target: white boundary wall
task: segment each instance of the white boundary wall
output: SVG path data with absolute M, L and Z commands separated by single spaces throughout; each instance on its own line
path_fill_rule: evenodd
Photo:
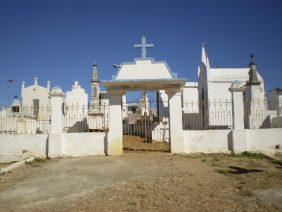
M 62 146 L 62 155 L 65 156 L 79 157 L 80 156 L 103 155 L 105 155 L 106 145 L 107 145 L 106 141 L 106 137 L 104 132 L 98 132 L 94 133 L 66 133 L 61 135 L 63 135 Z
M 35 135 L 19 135 L 21 134 L 13 135 L 0 135 L 0 163 L 4 163 L 22 160 L 32 156 L 44 158 L 48 156 L 52 158 L 61 157 L 75 157 L 100 155 L 104 155 L 107 151 L 107 144 L 106 133 L 102 132 L 97 132 L 93 133 L 64 133 L 56 135 L 39 134 Z
M 258 152 L 268 153 L 273 154 L 277 151 L 276 147 L 280 145 L 279 151 L 282 151 L 282 128 L 271 128 L 267 129 L 250 129 L 228 130 L 202 130 L 194 131 L 184 130 L 184 153 L 223 153 L 227 153 L 233 151 L 236 153 L 241 153 L 245 151 Z
M 0 136 L 0 164 L 2 161 L 2 163 L 22 160 L 32 156 L 39 157 L 45 157 L 46 155 L 46 150 L 48 134 L 27 135 L 17 134 L 12 135 L 2 134 Z
M 106 132 L 96 132 L 94 133 L 65 133 L 54 135 L 41 134 L 33 135 L 0 135 L 0 163 L 16 161 L 24 159 L 32 156 L 39 157 L 46 157 L 47 155 L 51 158 L 62 157 L 75 157 L 101 155 L 105 155 L 108 147 Z M 228 130 L 199 130 L 197 131 L 183 130 L 183 140 L 177 140 L 177 142 L 183 143 L 181 151 L 186 154 L 191 153 L 226 153 L 233 151 L 236 153 L 240 153 L 245 151 L 262 152 L 272 153 L 276 151 L 276 146 L 280 146 L 280 152 L 282 147 L 282 128 L 273 128 L 269 129 L 250 129 Z
M 185 148 L 184 152 L 187 153 L 229 153 L 228 144 L 228 135 L 230 132 L 230 130 L 199 130 L 195 131 L 189 130 L 185 130 L 183 131 L 184 135 L 184 144 Z
M 271 150 L 275 150 L 275 146 L 278 145 L 280 145 L 281 151 L 282 147 L 282 129 L 280 128 L 272 128 L 268 129 L 261 129 L 247 130 L 247 137 L 248 147 L 249 151 L 258 151 Z

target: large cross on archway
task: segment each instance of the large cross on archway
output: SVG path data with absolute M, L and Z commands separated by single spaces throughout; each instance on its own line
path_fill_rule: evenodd
M 151 48 L 155 46 L 152 44 L 147 44 L 146 41 L 146 37 L 144 36 L 142 36 L 142 43 L 140 44 L 136 44 L 135 43 L 134 48 L 141 48 L 142 56 L 143 59 L 147 58 L 146 57 L 146 48 Z

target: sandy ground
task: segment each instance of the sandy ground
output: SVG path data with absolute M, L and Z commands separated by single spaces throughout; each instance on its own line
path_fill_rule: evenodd
M 28 164 L 9 173 L 0 175 L 0 211 L 196 211 L 282 211 L 282 169 L 281 165 L 256 156 L 252 156 L 210 155 L 178 156 L 165 153 L 146 153 L 129 153 L 116 157 L 102 157 L 70 158 L 40 161 Z

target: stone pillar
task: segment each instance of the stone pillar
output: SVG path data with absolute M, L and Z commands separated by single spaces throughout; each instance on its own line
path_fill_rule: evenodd
M 232 111 L 233 129 L 230 133 L 229 138 L 229 149 L 235 153 L 242 153 L 240 152 L 248 151 L 247 130 L 244 129 L 244 103 L 243 94 L 244 88 L 242 82 L 238 81 L 234 81 L 229 89 L 230 90 L 232 94 Z
M 64 94 L 60 88 L 56 86 L 53 88 L 52 89 L 50 94 L 51 98 L 51 134 L 61 134 L 63 127 L 62 119 L 63 119 L 62 107 L 63 105 Z
M 248 128 L 250 129 L 254 129 L 259 128 L 262 123 L 261 123 L 266 117 L 267 112 L 266 111 L 266 104 L 265 106 L 266 101 L 264 101 L 264 94 L 265 93 L 261 92 L 260 84 L 252 84 L 248 83 L 246 87 L 247 106 L 248 112 Z M 257 113 L 256 115 L 256 111 L 263 111 L 263 112 L 258 115 Z
M 231 91 L 232 95 L 232 115 L 233 125 L 233 129 L 244 129 L 244 110 L 243 93 L 244 89 L 242 83 L 240 82 L 234 82 L 229 89 Z
M 183 135 L 182 116 L 181 94 L 181 91 L 178 89 L 174 89 L 172 90 L 166 90 L 167 96 L 168 94 L 169 104 L 169 127 L 171 146 L 171 153 L 180 154 L 186 153 L 185 152 L 185 148 Z
M 62 109 L 64 96 L 65 96 L 60 87 L 56 86 L 54 87 L 53 87 L 50 94 L 51 98 L 51 127 L 47 142 L 47 147 L 46 154 L 47 152 L 47 157 L 51 158 L 55 158 L 60 157 L 63 155 L 62 150 L 62 144 L 63 138 L 62 133 L 63 125 L 62 120 L 63 116 Z
M 120 91 L 114 91 L 108 90 L 109 96 L 109 108 L 110 112 L 109 125 L 109 130 L 107 138 L 107 154 L 110 155 L 119 155 L 123 153 L 122 138 L 122 112 L 121 108 L 122 96 L 122 92 Z

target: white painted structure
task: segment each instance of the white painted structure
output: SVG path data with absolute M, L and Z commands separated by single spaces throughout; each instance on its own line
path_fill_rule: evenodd
M 78 81 L 75 81 L 74 85 L 72 86 L 72 90 L 66 92 L 65 100 L 65 104 L 68 106 L 77 106 L 81 108 L 87 106 L 88 104 L 88 94 L 86 94 L 85 89 L 84 89 L 79 85 Z M 88 113 L 87 112 L 86 110 L 84 114 Z M 68 110 L 67 114 L 69 112 Z
M 235 81 L 240 81 L 245 85 L 249 78 L 249 68 L 213 68 L 210 66 L 209 59 L 207 55 L 204 47 L 202 47 L 202 51 L 201 64 L 199 70 L 199 96 L 201 100 L 208 101 L 217 101 L 221 100 L 222 101 L 231 102 L 232 96 L 231 98 L 231 93 L 228 89 L 232 86 L 230 85 Z M 207 118 L 208 117 L 213 117 L 213 114 L 217 113 L 217 108 L 206 108 L 205 114 L 208 114 L 204 118 L 206 121 L 206 127 L 217 125 L 216 120 Z M 260 82 L 260 92 L 262 95 L 256 97 L 263 100 L 264 92 L 264 85 L 262 77 L 258 73 L 258 77 Z M 221 105 L 221 110 L 231 111 L 230 104 L 226 104 L 223 109 Z M 218 123 L 221 125 L 230 125 L 230 123 Z
M 168 95 L 169 112 L 170 116 L 169 123 L 170 129 L 169 127 L 171 146 L 171 151 L 174 153 L 183 153 L 182 122 L 181 95 L 181 89 L 184 85 L 186 80 L 182 79 L 176 77 L 176 74 L 172 73 L 169 67 L 165 61 L 155 61 L 151 58 L 146 58 L 146 54 L 145 49 L 147 45 L 144 38 L 142 38 L 142 44 L 135 46 L 142 48 L 142 58 L 135 59 L 134 62 L 127 63 L 123 63 L 118 67 L 117 74 L 113 76 L 112 80 L 103 82 L 103 84 L 106 88 L 109 94 L 110 102 L 110 114 L 115 114 L 115 118 L 111 116 L 108 139 L 110 154 L 120 154 L 122 150 L 122 114 L 120 113 L 121 109 L 122 96 L 128 91 L 133 91 L 137 90 L 146 91 L 155 91 L 164 90 Z M 165 138 L 167 131 L 163 130 L 164 135 L 160 136 Z M 171 125 L 173 122 L 173 128 Z M 149 46 L 152 47 L 151 43 Z
M 97 133 L 65 133 L 54 135 L 43 134 L 31 135 L 0 135 L 0 163 L 12 162 L 13 161 L 19 161 L 28 158 L 32 156 L 43 158 L 50 157 L 48 158 L 67 157 L 76 157 L 96 155 L 104 155 L 107 150 L 106 139 L 106 133 L 102 132 Z
M 47 82 L 47 87 L 40 86 L 38 82 L 38 78 L 36 76 L 34 79 L 34 84 L 30 86 L 26 87 L 25 86 L 25 82 L 22 83 L 21 97 L 22 99 L 22 105 L 28 107 L 35 107 L 36 101 L 38 101 L 38 103 L 39 107 L 43 106 L 45 107 L 50 105 L 50 100 L 49 96 L 50 88 L 50 81 Z
M 86 119 L 88 112 L 88 96 L 85 92 L 85 90 L 81 87 L 77 81 L 76 80 L 74 84 L 72 87 L 72 91 L 67 91 L 66 93 L 64 107 L 64 130 L 69 130 L 69 129 L 77 124 L 77 122 L 81 122 L 86 121 Z

